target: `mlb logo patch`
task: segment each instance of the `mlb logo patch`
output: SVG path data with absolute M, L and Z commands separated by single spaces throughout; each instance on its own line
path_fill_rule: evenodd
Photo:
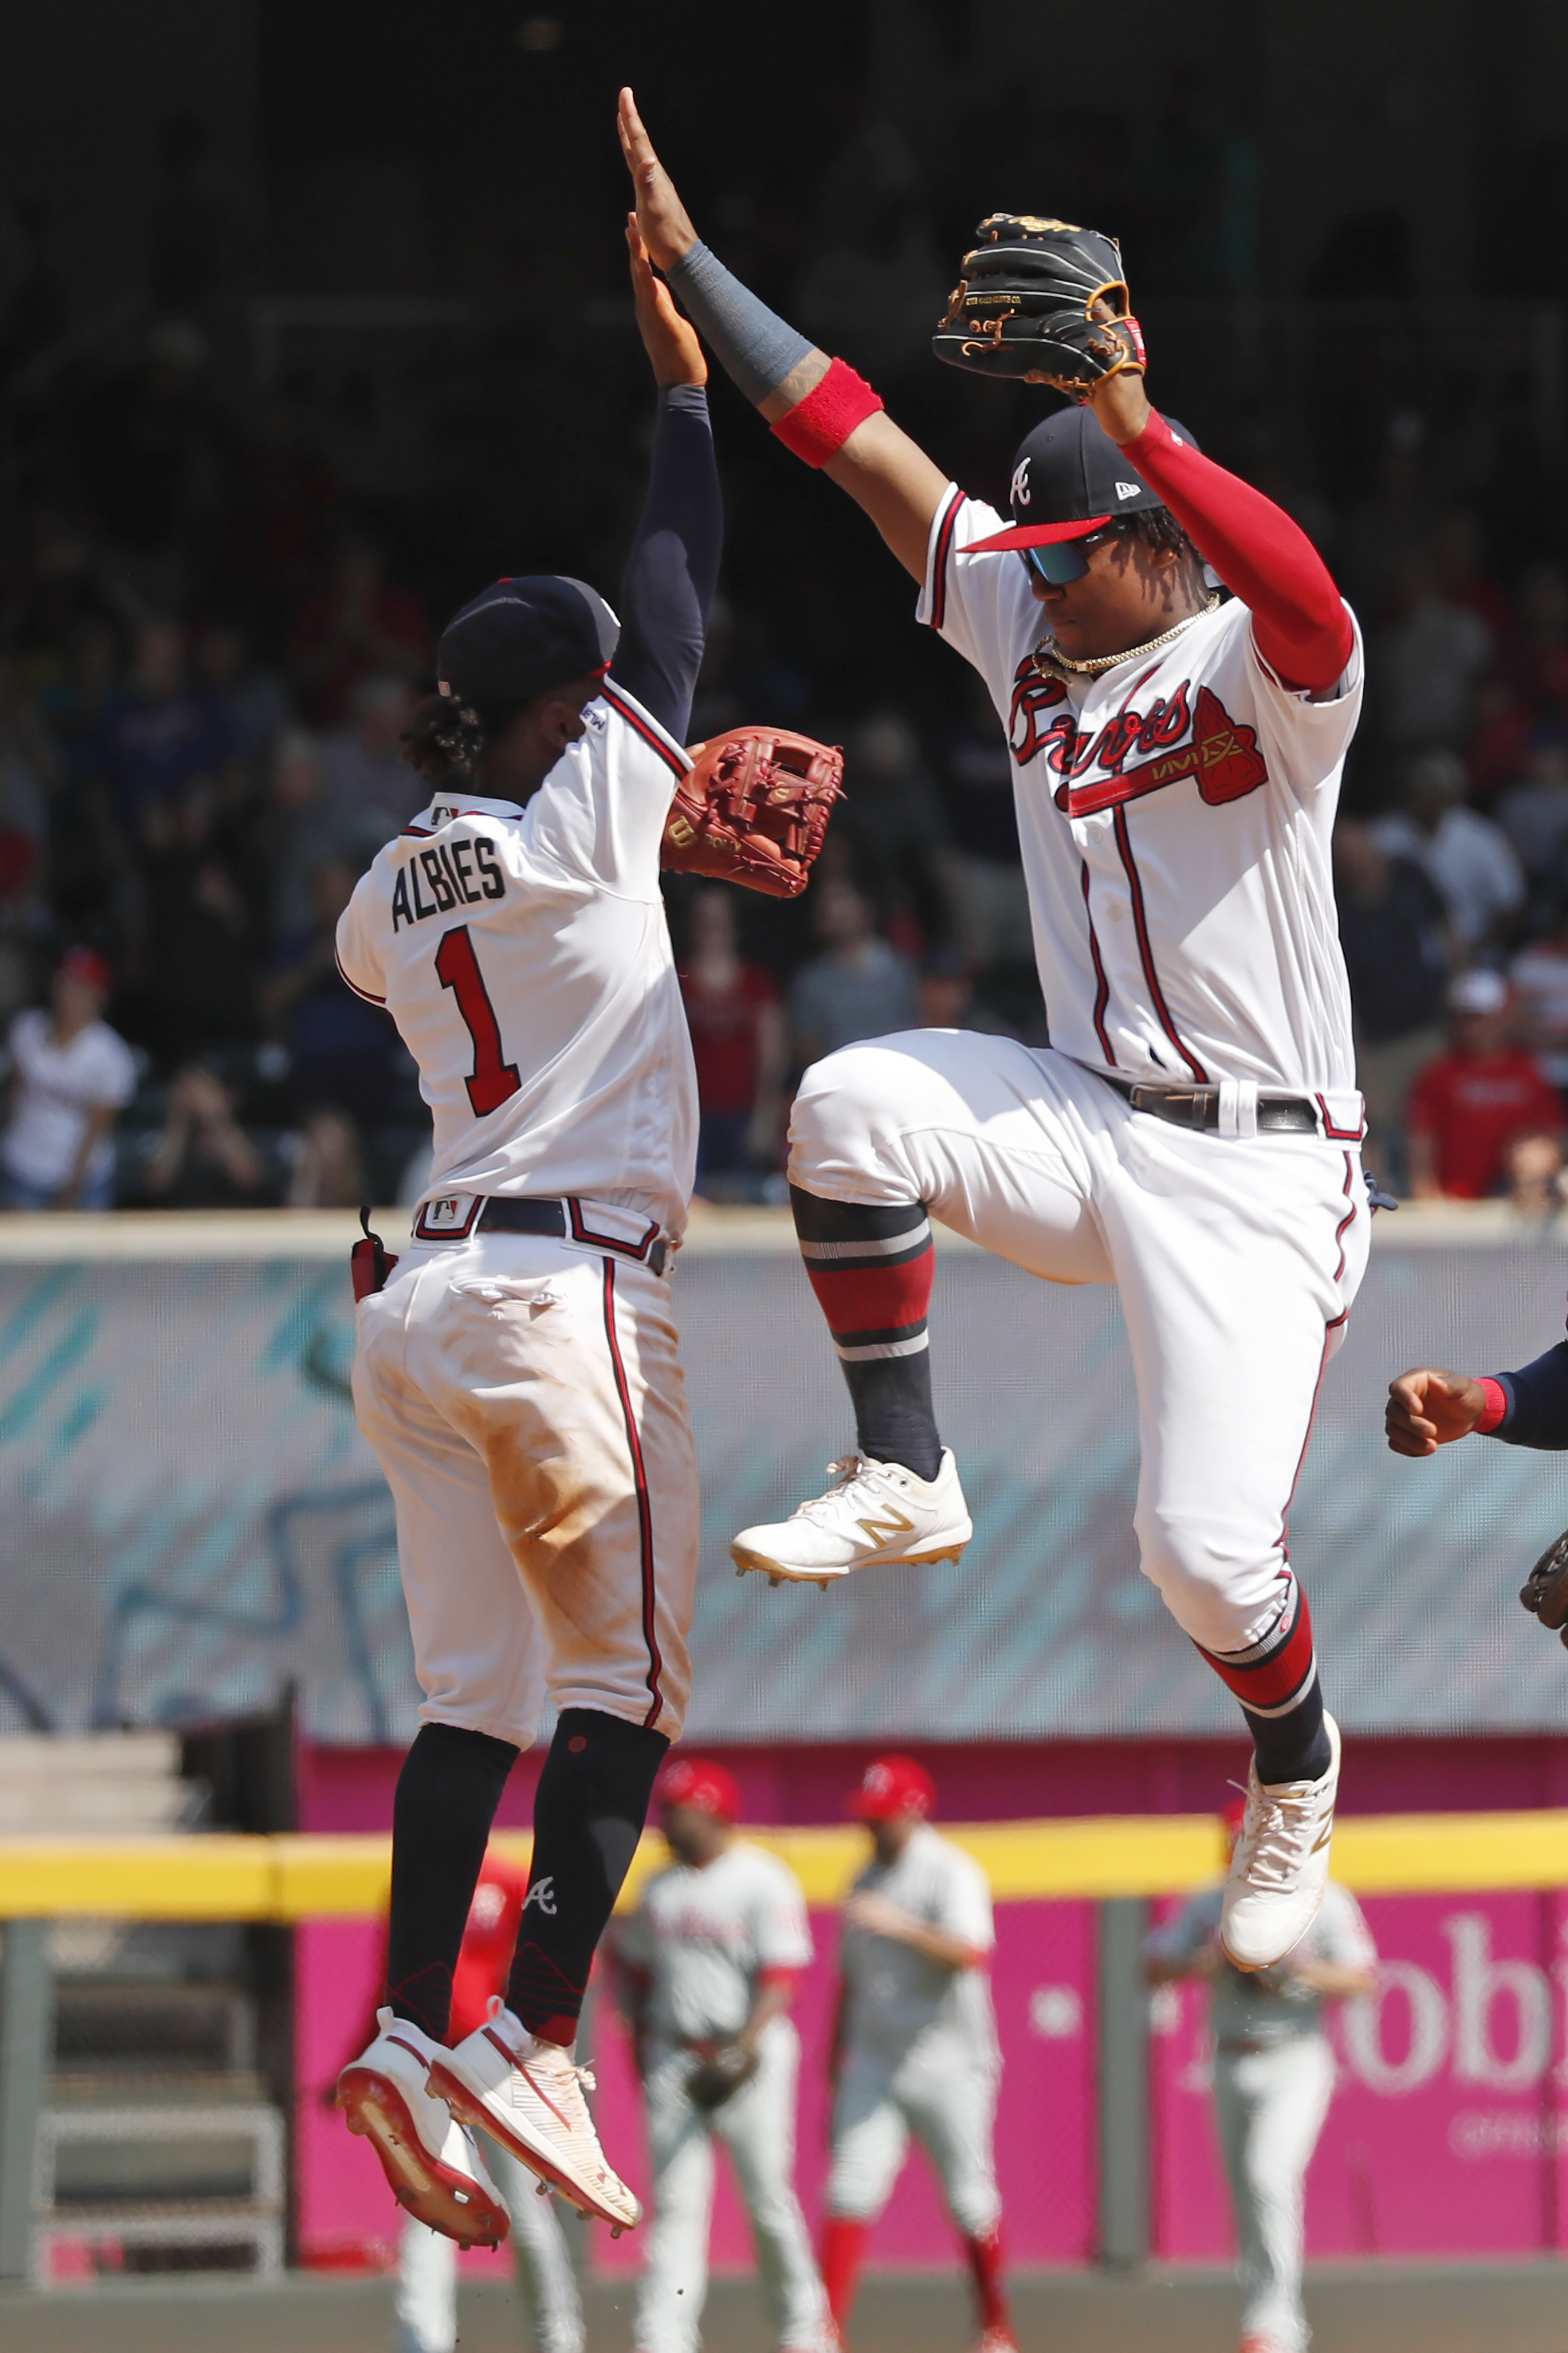
M 420 1219 L 421 1227 L 426 1231 L 439 1233 L 461 1229 L 466 1224 L 470 1204 L 468 1197 L 448 1196 L 434 1199 L 426 1204 Z

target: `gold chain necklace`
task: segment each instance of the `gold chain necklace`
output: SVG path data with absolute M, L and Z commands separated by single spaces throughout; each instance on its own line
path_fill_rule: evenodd
M 1035 649 L 1033 658 L 1037 666 L 1089 677 L 1097 676 L 1121 663 L 1159 650 L 1174 641 L 1193 623 L 1216 609 L 1220 601 L 1218 594 L 1212 594 L 1201 613 L 1190 615 L 1164 633 L 1141 644 L 1117 653 L 1079 660 L 1072 659 L 1055 649 L 1055 639 L 1047 638 Z

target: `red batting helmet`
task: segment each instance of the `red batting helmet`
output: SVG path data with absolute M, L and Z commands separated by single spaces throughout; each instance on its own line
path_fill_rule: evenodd
M 848 1811 L 865 1821 L 889 1820 L 911 1812 L 927 1818 L 934 1808 L 936 1790 L 931 1775 L 914 1759 L 896 1755 L 877 1759 L 867 1767 L 860 1782 L 848 1799 Z
M 691 1808 L 729 1825 L 738 1820 L 743 1809 L 741 1790 L 733 1777 L 722 1766 L 697 1758 L 680 1758 L 667 1766 L 659 1778 L 656 1793 L 659 1803 Z

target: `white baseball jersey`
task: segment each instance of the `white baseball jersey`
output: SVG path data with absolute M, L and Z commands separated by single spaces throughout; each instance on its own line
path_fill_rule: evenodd
M 964 545 L 1005 527 L 1006 518 L 950 486 L 934 520 L 919 614 L 980 671 L 1009 736 L 1021 849 L 1052 1044 L 1084 1064 L 1165 1083 L 1249 1082 L 1265 1090 L 1326 1096 L 1336 1124 L 1359 1126 L 1348 986 L 1337 933 L 1329 851 L 1343 759 L 1362 703 L 1361 639 L 1333 697 L 1321 702 L 1280 686 L 1257 651 L 1248 607 L 1235 599 L 1193 622 L 1164 649 L 1130 654 L 1096 678 L 1065 677 L 1033 661 L 1047 625 L 1014 551 L 965 556 Z
M 677 1862 L 649 1879 L 618 1943 L 626 1959 L 650 1974 L 647 2027 L 655 2040 L 678 2042 L 735 2035 L 752 2010 L 761 1972 L 772 1968 L 801 1969 L 809 1964 L 813 1951 L 803 1892 L 794 1874 L 781 1860 L 739 1839 L 701 1870 Z
M 1357 1969 L 1373 1969 L 1377 1957 L 1371 1934 L 1352 1894 L 1340 1883 L 1330 1881 L 1314 1923 L 1284 1962 L 1273 1969 L 1240 1972 L 1222 1957 L 1213 1981 L 1211 2025 L 1217 2044 L 1234 2041 L 1272 2044 L 1320 2031 L 1324 1997 L 1296 1976 L 1294 1964 L 1318 1959 Z M 1163 1958 L 1187 1962 L 1217 1940 L 1224 1893 L 1223 1883 L 1194 1891 L 1177 1915 L 1154 1934 L 1150 1947 Z
M 584 728 L 524 807 L 465 793 L 442 794 L 373 861 L 337 926 L 338 965 L 352 989 L 390 1011 L 419 1069 L 421 1091 L 434 1115 L 434 1161 L 425 1199 L 463 1193 L 590 1197 L 654 1217 L 672 1237 L 683 1231 L 694 1171 L 697 1112 L 695 1070 L 658 884 L 661 839 L 676 783 L 690 765 L 686 754 L 630 696 L 608 681 L 584 712 Z
M 997 2042 L 987 1974 L 982 1968 L 950 1968 L 905 1944 L 846 1925 L 840 1956 L 847 1993 L 844 2039 L 847 2053 L 865 2052 L 893 2066 L 917 2052 L 921 2061 L 938 2059 L 968 2065 L 995 2063 Z M 891 1866 L 873 1860 L 856 1880 L 854 1892 L 876 1892 L 924 1923 L 988 1955 L 994 1946 L 994 1930 L 989 1886 L 978 1863 L 926 1825 L 920 1826 Z

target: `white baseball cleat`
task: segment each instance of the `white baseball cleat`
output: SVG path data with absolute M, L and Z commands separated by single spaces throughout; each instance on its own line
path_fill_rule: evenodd
M 337 2098 L 353 2133 L 366 2137 L 376 2152 L 396 2200 L 412 2217 L 465 2246 L 496 2246 L 509 2234 L 509 2215 L 473 2144 L 453 2118 L 446 2101 L 428 2088 L 431 2061 L 447 2054 L 416 2026 L 384 2007 L 377 2013 L 378 2035 L 361 2057 L 345 2067 L 337 2080 Z
M 1323 1717 L 1331 1750 L 1330 1767 L 1319 1780 L 1271 1785 L 1260 1784 L 1255 1763 L 1250 1767 L 1245 1815 L 1229 1867 L 1219 1933 L 1226 1955 L 1239 1970 L 1253 1971 L 1276 1965 L 1295 1947 L 1314 1920 L 1328 1882 L 1342 1739 L 1332 1716 Z
M 973 1533 L 951 1449 L 944 1449 L 937 1476 L 928 1482 L 900 1464 L 879 1462 L 861 1453 L 828 1466 L 836 1482 L 825 1493 L 802 1504 L 787 1522 L 744 1528 L 730 1546 L 738 1574 L 759 1570 L 775 1583 L 784 1580 L 827 1584 L 865 1567 L 958 1560 Z
M 584 2089 L 595 2088 L 591 2072 L 574 2063 L 567 2050 L 532 2036 L 495 1996 L 488 2021 L 452 2051 L 443 2051 L 432 2066 L 431 2082 L 462 2123 L 487 2133 L 584 2214 L 609 2223 L 614 2236 L 637 2224 L 643 2216 L 639 2201 L 606 2162 L 584 2099 Z

